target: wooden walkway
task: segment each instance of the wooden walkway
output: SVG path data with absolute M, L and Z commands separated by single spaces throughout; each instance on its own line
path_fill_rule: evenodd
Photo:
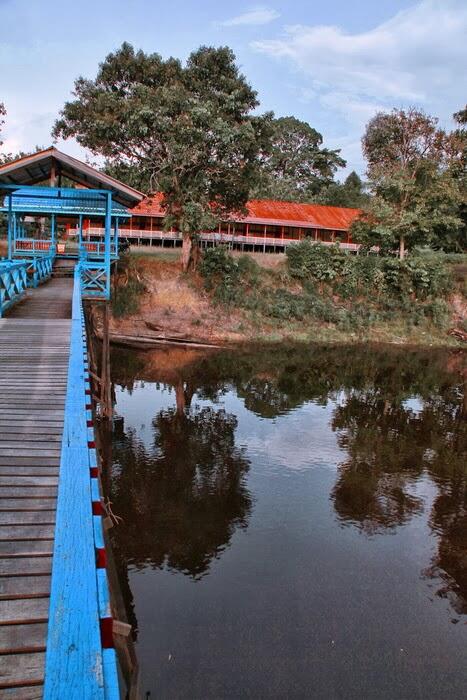
M 52 280 L 38 289 L 28 292 L 26 299 L 12 308 L 6 318 L 0 319 L 0 698 L 17 698 L 23 700 L 42 697 L 52 561 L 57 493 L 70 346 L 72 279 L 61 278 Z

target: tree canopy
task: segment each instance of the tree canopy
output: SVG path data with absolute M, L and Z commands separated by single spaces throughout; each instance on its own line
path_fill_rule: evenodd
M 272 131 L 271 150 L 263 154 L 261 160 L 261 176 L 252 194 L 258 198 L 269 198 L 283 200 L 310 201 L 332 182 L 337 169 L 346 165 L 345 161 L 340 155 L 340 149 L 332 150 L 322 147 L 323 141 L 322 135 L 307 123 L 291 116 L 274 119 L 272 123 Z
M 333 206 L 356 208 L 361 208 L 367 204 L 369 200 L 369 196 L 366 191 L 365 184 L 356 172 L 352 171 L 347 177 L 343 183 L 334 181 L 327 186 L 314 200 L 318 203 Z
M 55 137 L 75 137 L 81 145 L 106 158 L 108 167 L 119 173 L 137 170 L 142 182 L 149 184 L 150 190 L 163 192 L 167 226 L 176 226 L 183 234 L 183 267 L 187 268 L 190 261 L 192 239 L 199 231 L 211 228 L 221 219 L 235 212 L 243 212 L 252 185 L 258 177 L 259 155 L 267 148 L 271 115 L 254 116 L 252 112 L 258 105 L 257 93 L 253 90 L 237 67 L 234 53 L 227 47 L 215 48 L 203 46 L 191 53 L 185 65 L 175 58 L 164 60 L 159 55 L 137 51 L 127 42 L 114 53 L 110 53 L 100 66 L 95 80 L 79 77 L 75 83 L 75 99 L 65 104 L 52 132 Z
M 439 128 L 436 119 L 412 108 L 406 111 L 396 109 L 389 113 L 378 113 L 368 124 L 362 140 L 363 151 L 368 163 L 367 171 L 372 197 L 367 208 L 366 216 L 353 226 L 355 239 L 381 246 L 382 250 L 392 250 L 399 245 L 399 257 L 404 257 L 406 246 L 421 244 L 436 244 L 437 235 L 444 229 L 459 231 L 462 226 L 460 207 L 462 197 L 459 179 L 453 176 L 459 164 L 460 154 L 458 139 Z

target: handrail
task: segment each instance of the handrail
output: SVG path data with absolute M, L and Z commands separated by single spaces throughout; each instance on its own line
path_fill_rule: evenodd
M 81 295 L 81 283 L 79 271 L 75 270 L 73 292 L 69 367 L 60 466 L 48 631 L 45 668 L 44 700 L 89 698 L 101 700 L 117 700 L 119 696 L 116 655 L 112 640 L 112 621 L 106 572 L 102 520 L 103 510 L 99 492 L 97 459 L 95 449 L 92 422 L 89 376 L 84 318 Z
M 284 237 L 262 236 L 256 236 L 237 233 L 220 233 L 216 231 L 212 232 L 200 232 L 199 239 L 204 242 L 229 243 L 234 243 L 257 246 L 286 247 L 297 244 L 305 239 L 296 239 Z M 120 238 L 177 241 L 183 240 L 181 232 L 171 231 L 156 230 L 150 231 L 140 231 L 132 229 L 120 228 L 119 232 Z M 339 244 L 342 249 L 356 252 L 360 249 L 361 245 L 357 243 L 350 243 L 339 241 L 329 241 L 315 240 L 311 238 L 306 238 L 312 243 L 320 243 L 327 246 Z M 86 235 L 104 237 L 104 229 L 100 228 L 91 228 L 86 230 Z
M 52 273 L 55 256 L 53 253 L 35 257 L 27 258 L 20 262 L 27 265 L 28 283 L 28 287 L 36 287 L 43 282 L 47 281 L 51 277 Z
M 0 261 L 0 318 L 3 316 L 5 311 L 22 298 L 26 290 L 28 284 L 27 267 L 27 263 L 23 261 L 18 262 L 10 261 Z
M 14 243 L 14 254 L 41 256 L 42 255 L 55 254 L 56 248 L 55 244 L 50 240 L 45 240 L 30 238 L 17 238 Z

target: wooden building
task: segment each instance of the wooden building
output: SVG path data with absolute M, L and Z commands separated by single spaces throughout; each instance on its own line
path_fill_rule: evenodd
M 356 251 L 360 246 L 352 241 L 349 227 L 361 211 L 357 209 L 267 200 L 253 200 L 247 203 L 247 215 L 222 222 L 215 230 L 200 232 L 201 246 L 208 247 L 223 243 L 232 248 L 248 251 L 281 252 L 289 245 L 306 238 L 328 244 L 338 243 L 344 248 Z M 34 184 L 46 181 L 49 186 L 61 185 L 62 176 L 83 188 L 95 187 L 99 183 L 120 197 L 130 216 L 125 222 L 120 222 L 118 236 L 125 238 L 133 245 L 146 246 L 181 246 L 182 236 L 177 230 L 164 231 L 164 214 L 161 194 L 147 196 L 91 167 L 53 148 L 50 148 L 1 167 L 0 174 L 6 181 L 21 184 L 27 180 Z M 83 218 L 78 231 L 76 222 L 72 219 L 61 216 L 57 221 L 67 238 L 74 238 L 97 242 L 101 241 L 104 235 L 104 220 L 96 216 Z
M 247 215 L 242 218 L 238 217 L 221 223 L 216 230 L 202 232 L 200 237 L 203 246 L 210 246 L 222 242 L 236 249 L 270 252 L 283 250 L 289 245 L 305 238 L 330 244 L 339 243 L 342 247 L 357 251 L 358 245 L 352 242 L 350 231 L 351 223 L 359 216 L 360 210 L 347 208 L 266 200 L 253 200 L 247 203 Z M 120 235 L 139 245 L 181 245 L 181 235 L 176 231 L 163 231 L 164 212 L 161 206 L 162 195 L 157 194 L 146 198 L 131 210 L 132 215 L 129 228 L 120 229 Z

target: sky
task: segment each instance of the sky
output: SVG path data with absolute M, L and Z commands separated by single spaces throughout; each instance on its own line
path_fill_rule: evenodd
M 258 93 L 262 110 L 273 110 L 277 116 L 293 115 L 306 121 L 323 134 L 325 147 L 341 148 L 348 167 L 339 174 L 340 179 L 353 169 L 362 174 L 366 170 L 359 143 L 366 123 L 378 111 L 414 105 L 438 117 L 443 128 L 452 128 L 452 113 L 467 104 L 467 1 L 458 0 L 272 0 L 266 3 L 199 0 L 59 0 L 0 0 L 0 102 L 4 102 L 8 112 L 0 151 L 15 152 L 52 144 L 51 128 L 65 101 L 69 99 L 77 76 L 95 77 L 99 62 L 125 40 L 148 52 L 185 59 L 199 45 L 229 45 L 234 51 L 242 71 Z M 75 157 L 86 155 L 72 140 L 57 145 Z

